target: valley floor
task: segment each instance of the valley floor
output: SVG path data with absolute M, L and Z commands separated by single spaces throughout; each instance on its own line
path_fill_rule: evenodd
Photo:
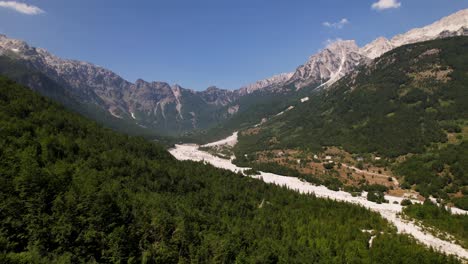
M 302 193 L 313 194 L 318 197 L 347 202 L 363 206 L 371 210 L 379 213 L 384 218 L 395 225 L 399 232 L 409 234 L 422 243 L 444 253 L 455 255 L 463 259 L 468 259 L 468 251 L 459 245 L 452 242 L 443 240 L 425 231 L 414 222 L 406 220 L 400 217 L 403 207 L 399 204 L 404 198 L 386 195 L 385 198 L 390 202 L 379 204 L 366 200 L 367 193 L 363 192 L 361 196 L 354 197 L 349 193 L 342 191 L 334 191 L 322 186 L 315 186 L 298 178 L 279 175 L 271 173 L 260 172 L 260 174 L 252 177 L 260 179 L 267 183 L 279 185 Z M 174 157 L 180 160 L 188 160 L 205 162 L 219 168 L 230 170 L 234 172 L 242 172 L 250 168 L 242 168 L 235 165 L 230 160 L 217 157 L 199 149 L 199 145 L 191 144 L 176 145 L 173 149 L 169 150 Z M 218 142 L 224 143 L 227 142 L 236 144 L 237 138 L 237 132 L 226 140 Z M 451 208 L 453 214 L 468 214 L 468 212 L 457 208 Z M 414 199 L 413 202 L 419 202 Z

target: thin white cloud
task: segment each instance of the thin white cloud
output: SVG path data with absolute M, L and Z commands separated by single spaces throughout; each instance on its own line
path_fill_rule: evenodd
M 399 8 L 401 5 L 401 3 L 396 0 L 379 0 L 379 1 L 372 4 L 372 9 L 378 10 L 382 10 L 394 8 Z
M 15 1 L 0 1 L 0 8 L 5 8 L 10 9 L 23 14 L 31 15 L 35 15 L 45 13 L 42 9 L 36 6 L 26 4 Z
M 326 27 L 341 29 L 345 26 L 345 25 L 350 23 L 348 19 L 344 18 L 340 20 L 340 21 L 332 23 L 333 22 L 323 22 L 322 25 Z

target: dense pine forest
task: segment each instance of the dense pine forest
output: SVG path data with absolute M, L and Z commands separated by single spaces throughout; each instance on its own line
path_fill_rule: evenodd
M 66 110 L 61 106 L 6 78 L 0 78 L 0 263 L 292 263 L 457 263 L 456 259 L 444 256 L 416 243 L 409 237 L 396 234 L 394 229 L 378 215 L 360 207 L 304 195 L 199 163 L 177 161 L 161 147 L 142 138 L 131 137 L 113 132 Z M 363 229 L 372 231 L 377 235 L 370 248 L 369 241 L 371 235 Z

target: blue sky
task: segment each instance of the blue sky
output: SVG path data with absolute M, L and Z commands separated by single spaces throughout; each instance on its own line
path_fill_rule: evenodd
M 330 0 L 324 1 L 300 0 L 195 0 L 167 0 L 139 1 L 117 0 L 107 1 L 85 0 L 26 0 L 16 2 L 0 1 L 0 33 L 27 41 L 31 45 L 44 48 L 61 57 L 88 61 L 112 70 L 130 81 L 140 78 L 150 81 L 156 80 L 179 84 L 184 87 L 200 90 L 212 85 L 228 89 L 234 89 L 249 83 L 278 73 L 292 71 L 323 47 L 328 39 L 355 39 L 360 46 L 380 36 L 391 37 L 415 27 L 423 26 L 468 6 L 468 0 L 381 0 L 380 6 L 372 5 L 380 0 Z M 26 3 L 27 7 L 17 4 Z

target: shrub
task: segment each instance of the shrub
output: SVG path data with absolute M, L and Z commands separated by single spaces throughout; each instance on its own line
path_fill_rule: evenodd
M 464 210 L 468 210 L 468 198 L 467 196 L 463 196 L 465 197 L 455 198 L 453 199 L 454 205 L 459 208 Z
M 403 199 L 405 200 L 402 200 L 400 204 L 403 206 L 408 206 L 414 204 L 410 201 L 412 200 L 407 199 Z
M 379 204 L 387 201 L 385 201 L 384 193 L 379 191 L 369 191 L 367 195 L 367 200 L 370 201 L 375 202 Z

